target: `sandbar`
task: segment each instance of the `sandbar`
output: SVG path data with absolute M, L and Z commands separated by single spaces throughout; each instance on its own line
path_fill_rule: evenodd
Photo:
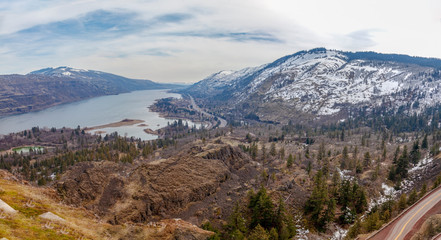
M 145 122 L 144 120 L 129 119 L 125 119 L 118 122 L 111 123 L 97 126 L 84 128 L 86 132 L 95 130 L 100 129 L 114 127 L 128 126 L 138 124 Z

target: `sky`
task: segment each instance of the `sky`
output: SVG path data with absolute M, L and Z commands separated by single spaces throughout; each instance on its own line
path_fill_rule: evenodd
M 68 66 L 76 68 L 98 70 L 138 79 L 148 79 L 159 82 L 196 82 L 213 73 L 223 70 L 238 70 L 246 67 L 262 65 L 298 51 L 321 47 L 349 51 L 375 51 L 385 53 L 397 53 L 417 56 L 441 58 L 441 1 L 437 0 L 270 0 L 63 0 L 0 0 L 0 74 L 23 74 L 46 67 Z

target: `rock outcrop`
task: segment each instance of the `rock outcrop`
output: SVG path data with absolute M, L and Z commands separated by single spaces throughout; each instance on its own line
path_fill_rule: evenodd
M 230 146 L 217 146 L 206 151 L 197 146 L 168 159 L 161 159 L 141 164 L 137 166 L 120 164 L 111 162 L 92 162 L 79 164 L 66 173 L 57 184 L 58 191 L 67 203 L 82 206 L 94 211 L 109 223 L 118 224 L 125 222 L 146 222 L 157 219 L 173 218 L 186 211 L 190 205 L 203 202 L 207 198 L 221 190 L 224 183 L 231 179 L 238 179 L 237 172 L 243 170 L 245 165 L 252 165 L 249 157 L 237 149 Z M 250 178 L 255 174 L 242 174 Z

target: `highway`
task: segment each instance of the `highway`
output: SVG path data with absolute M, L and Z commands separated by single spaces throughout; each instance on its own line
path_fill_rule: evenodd
M 368 239 L 377 240 L 383 239 L 390 240 L 403 240 L 409 232 L 411 232 L 417 222 L 430 210 L 435 207 L 435 205 L 441 201 L 441 188 L 438 188 L 416 204 L 409 209 L 402 215 L 396 219 L 386 227 L 384 228 Z
M 198 106 L 195 102 L 193 97 L 189 95 L 191 102 L 192 108 L 196 111 L 200 112 L 200 113 L 209 117 L 216 117 L 216 116 L 213 115 L 205 111 Z M 222 128 L 226 126 L 227 125 L 227 121 L 225 119 L 218 117 L 217 118 L 220 122 L 219 128 Z

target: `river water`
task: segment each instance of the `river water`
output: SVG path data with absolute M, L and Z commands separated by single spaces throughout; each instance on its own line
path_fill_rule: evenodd
M 118 132 L 119 135 L 140 138 L 144 140 L 156 139 L 157 136 L 145 133 L 142 129 L 149 128 L 155 130 L 163 127 L 174 120 L 160 117 L 158 113 L 152 112 L 147 108 L 157 99 L 171 97 L 180 98 L 180 94 L 169 93 L 165 90 L 145 90 L 115 95 L 103 96 L 66 104 L 55 106 L 41 111 L 22 114 L 0 118 L 0 135 L 9 133 L 22 131 L 37 126 L 41 128 L 47 127 L 49 128 L 54 127 L 59 128 L 63 127 L 76 128 L 77 126 L 84 127 L 91 127 L 111 123 L 118 122 L 124 119 L 135 119 L 144 120 L 145 127 L 141 127 L 137 124 L 130 126 L 124 126 L 120 127 L 99 129 L 107 133 Z M 190 126 L 194 123 L 188 122 Z

